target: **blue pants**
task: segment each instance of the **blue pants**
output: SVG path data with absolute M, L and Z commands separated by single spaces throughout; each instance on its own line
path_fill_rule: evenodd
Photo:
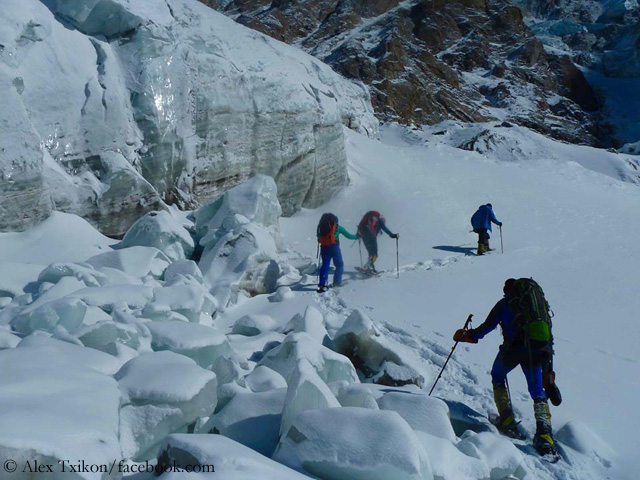
M 319 286 L 326 286 L 328 279 L 330 266 L 332 259 L 335 267 L 334 280 L 334 284 L 341 284 L 344 267 L 344 264 L 339 244 L 333 244 L 335 245 L 323 246 L 321 248 L 321 253 L 322 263 L 319 276 Z
M 505 385 L 508 372 L 513 370 L 516 366 L 520 365 L 527 381 L 528 386 L 528 390 L 533 400 L 547 399 L 543 386 L 542 365 L 540 361 L 536 361 L 535 353 L 532 358 L 533 362 L 530 362 L 528 351 L 519 351 L 512 349 L 502 349 L 497 355 L 493 365 L 491 373 L 493 385 Z

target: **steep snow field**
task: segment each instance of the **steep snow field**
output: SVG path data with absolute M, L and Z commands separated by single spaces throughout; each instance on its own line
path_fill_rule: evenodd
M 501 295 L 504 279 L 529 275 L 541 283 L 554 312 L 557 381 L 564 395 L 563 405 L 552 410 L 555 431 L 571 419 L 585 423 L 618 453 L 610 478 L 633 478 L 639 465 L 636 450 L 640 422 L 634 412 L 640 390 L 637 312 L 640 308 L 637 285 L 640 256 L 634 246 L 640 232 L 640 198 L 637 187 L 591 171 L 560 155 L 567 145 L 559 144 L 557 159 L 502 162 L 439 144 L 416 143 L 416 136 L 394 127 L 383 131 L 383 143 L 348 134 L 351 185 L 319 210 L 305 211 L 282 222 L 284 235 L 295 249 L 315 256 L 315 226 L 321 212 L 330 211 L 338 215 L 342 225 L 352 232 L 367 209 L 377 209 L 386 216 L 389 228 L 400 233 L 400 279 L 395 278 L 395 242 L 385 236 L 379 238 L 380 256 L 377 267 L 388 271 L 381 277 L 361 281 L 352 268 L 360 263 L 357 244 L 342 240 L 348 284 L 322 301 L 335 304 L 334 294 L 347 306 L 365 308 L 376 322 L 386 323 L 397 339 L 416 348 L 437 370 L 448 353 L 453 332 L 462 326 L 469 312 L 478 326 Z M 460 400 L 481 411 L 494 411 L 489 372 L 501 338 L 497 330 L 478 344 L 458 349 L 434 394 L 446 399 Z M 505 253 L 501 255 L 498 231 L 493 232 L 491 256 L 474 257 L 477 236 L 470 232 L 469 218 L 477 206 L 491 201 L 503 228 Z M 532 406 L 522 373 L 518 369 L 509 376 L 515 404 L 529 432 L 534 430 Z M 577 471 L 558 478 L 589 478 L 589 472 Z

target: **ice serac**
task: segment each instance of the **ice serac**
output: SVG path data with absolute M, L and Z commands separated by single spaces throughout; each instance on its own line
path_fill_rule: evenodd
M 257 173 L 264 173 L 276 179 L 284 212 L 289 215 L 303 206 L 315 207 L 333 195 L 347 180 L 343 125 L 375 134 L 377 126 L 366 89 L 339 76 L 328 66 L 303 53 L 239 25 L 193 0 L 6 0 L 0 14 L 0 91 L 6 103 L 0 116 L 1 135 L 3 155 L 0 171 L 6 180 L 0 189 L 0 204 L 12 214 L 2 215 L 1 229 L 25 229 L 47 217 L 52 209 L 79 214 L 108 234 L 120 237 L 140 215 L 173 203 L 185 208 L 205 202 Z
M 196 233 L 196 239 L 198 243 L 199 265 L 212 292 L 223 310 L 229 303 L 235 303 L 241 292 L 245 292 L 250 295 L 274 291 L 281 270 L 278 262 L 280 253 L 283 249 L 279 223 L 279 218 L 282 212 L 278 201 L 276 184 L 272 178 L 264 175 L 257 175 L 225 193 L 213 202 L 202 207 L 194 213 Z

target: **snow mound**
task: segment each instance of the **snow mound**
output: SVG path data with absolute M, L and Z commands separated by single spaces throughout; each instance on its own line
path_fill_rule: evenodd
M 246 393 L 242 392 L 235 395 L 220 412 L 216 414 L 210 423 L 212 432 L 221 434 L 246 446 L 268 457 L 272 455 L 277 445 L 282 413 L 285 403 L 286 389 L 278 389 L 266 392 L 256 393 Z
M 348 407 L 306 411 L 299 415 L 285 437 L 284 436 L 273 458 L 296 469 L 327 480 L 367 479 L 368 480 L 407 479 L 434 480 L 429 459 L 415 434 L 402 418 L 394 412 Z
M 175 434 L 168 437 L 162 444 L 159 451 L 158 460 L 158 466 L 173 467 L 174 463 L 180 467 L 185 468 L 190 465 L 214 465 L 216 474 L 207 474 L 187 473 L 190 479 L 194 478 L 203 480 L 214 477 L 221 480 L 253 480 L 257 479 L 272 480 L 304 480 L 308 478 L 232 440 L 221 435 L 195 435 Z M 163 480 L 181 480 L 185 478 L 185 473 L 167 473 L 162 476 Z
M 614 453 L 610 446 L 606 444 L 603 440 L 586 425 L 580 422 L 574 421 L 569 421 L 561 428 L 556 432 L 555 437 L 558 441 L 584 455 L 594 458 L 606 467 L 611 466 Z
M 303 332 L 289 334 L 280 345 L 268 351 L 259 363 L 274 370 L 283 376 L 288 382 L 298 367 L 299 362 L 306 361 L 315 369 L 322 380 L 327 383 L 343 380 L 350 382 L 359 382 L 355 369 L 348 358 L 332 351 L 317 342 L 307 334 Z
M 496 434 L 489 432 L 485 432 L 477 433 L 468 431 L 457 445 L 459 450 L 469 456 L 481 460 L 486 463 L 490 470 L 490 477 L 498 479 L 507 478 L 510 476 L 520 479 L 526 477 L 526 471 L 524 468 L 524 456 L 512 442 Z
M 166 255 L 156 248 L 152 247 L 138 246 L 134 246 L 129 248 L 109 252 L 89 258 L 85 262 L 97 269 L 108 268 L 122 271 L 136 278 L 143 279 L 149 276 L 155 279 L 161 279 L 166 269 L 170 263 L 170 259 Z
M 120 438 L 125 458 L 130 458 L 138 461 L 152 458 L 159 443 L 168 435 L 175 432 L 184 431 L 199 418 L 207 418 L 214 412 L 217 402 L 217 381 L 214 373 L 197 366 L 194 361 L 184 356 L 168 351 L 143 354 L 129 361 L 116 373 L 115 377 L 125 397 L 125 401 L 120 411 Z
M 176 220 L 168 211 L 154 211 L 148 213 L 139 219 L 129 228 L 122 241 L 117 247 L 124 248 L 135 246 L 143 246 L 154 247 L 163 252 L 170 260 L 174 261 L 191 257 L 194 250 L 194 242 L 191 236 L 181 223 Z

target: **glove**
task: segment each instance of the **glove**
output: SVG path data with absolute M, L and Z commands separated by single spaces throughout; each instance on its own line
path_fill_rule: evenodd
M 457 342 L 476 343 L 478 343 L 478 340 L 474 339 L 472 336 L 473 329 L 469 330 L 460 329 L 455 332 L 455 333 L 453 337 L 453 340 Z
M 498 225 L 500 227 L 502 227 L 503 223 L 501 222 L 499 222 Z
M 398 239 L 399 239 L 399 235 L 397 232 L 396 234 L 392 234 L 391 237 L 391 238 Z

